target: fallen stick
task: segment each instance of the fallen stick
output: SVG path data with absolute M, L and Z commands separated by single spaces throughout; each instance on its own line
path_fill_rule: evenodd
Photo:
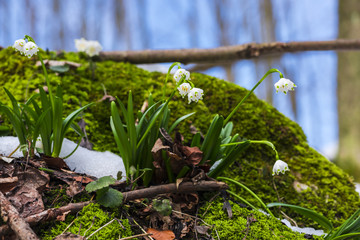
M 339 40 L 321 41 L 286 42 L 256 43 L 252 43 L 240 45 L 226 46 L 207 49 L 200 49 L 196 48 L 190 49 L 158 50 L 119 51 L 100 52 L 99 58 L 103 61 L 106 60 L 128 62 L 136 64 L 145 63 L 179 62 L 186 64 L 191 63 L 232 61 L 236 60 L 257 58 L 261 56 L 265 56 L 277 54 L 297 52 L 310 51 L 346 50 L 360 50 L 360 39 L 337 39 Z
M 18 212 L 16 209 L 9 201 L 0 190 L 0 202 L 1 216 L 4 221 L 8 223 L 19 239 L 24 240 L 35 240 L 39 239 L 37 236 L 30 227 L 28 223 L 22 218 L 20 217 Z
M 75 213 L 79 211 L 84 207 L 89 204 L 93 202 L 89 201 L 88 201 L 86 202 L 76 203 L 72 203 L 62 207 L 58 208 L 52 208 L 30 216 L 24 219 L 28 224 L 33 225 L 40 222 L 47 221 L 55 219 L 59 216 L 69 211 L 71 212 L 69 213 Z M 11 230 L 8 225 L 2 225 L 4 226 L 0 226 L 0 236 L 2 236 L 10 233 L 12 231 Z
M 223 182 L 211 181 L 201 181 L 195 184 L 191 182 L 183 182 L 177 187 L 176 183 L 155 186 L 147 188 L 125 192 L 123 194 L 124 198 L 123 201 L 125 202 L 137 199 L 153 197 L 159 194 L 170 193 L 189 193 L 201 191 L 216 191 L 223 190 L 228 188 L 227 184 Z

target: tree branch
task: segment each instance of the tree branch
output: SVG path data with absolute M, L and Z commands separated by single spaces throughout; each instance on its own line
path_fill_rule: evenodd
M 125 192 L 123 193 L 124 197 L 124 202 L 143 198 L 154 197 L 159 194 L 170 193 L 191 193 L 201 191 L 217 191 L 228 188 L 228 185 L 223 182 L 211 181 L 201 181 L 195 184 L 191 182 L 183 182 L 177 187 L 175 183 L 169 184 L 160 185 L 142 189 Z
M 118 51 L 100 52 L 100 59 L 103 60 L 123 61 L 137 64 L 144 63 L 181 62 L 185 64 L 192 63 L 227 61 L 232 61 L 242 59 L 250 59 L 270 55 L 276 55 L 284 53 L 289 53 L 305 51 L 317 51 L 340 50 L 360 50 L 360 40 L 354 40 L 338 39 L 340 40 L 320 41 L 286 42 L 280 42 L 264 43 L 260 44 L 256 43 L 252 43 L 240 45 L 229 46 L 207 49 L 187 49 L 165 50 L 152 50 L 130 51 Z
M 0 190 L 0 200 L 1 216 L 4 221 L 8 223 L 11 228 L 15 233 L 19 239 L 24 240 L 35 240 L 39 239 L 37 236 L 30 227 L 28 223 L 22 218 L 20 217 L 18 212 L 16 209 L 9 201 Z

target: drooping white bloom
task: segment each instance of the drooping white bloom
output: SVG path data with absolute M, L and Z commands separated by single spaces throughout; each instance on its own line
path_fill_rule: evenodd
M 25 53 L 24 52 L 24 47 L 26 43 L 27 42 L 23 39 L 20 39 L 16 40 L 13 46 L 13 49 L 14 47 L 16 51 L 20 51 L 21 54 Z
M 185 80 L 190 80 L 190 72 L 186 71 L 188 70 L 183 69 L 179 69 L 175 72 L 174 77 L 175 81 L 178 82 L 179 82 L 181 78 L 185 75 Z
M 24 52 L 25 56 L 27 56 L 29 58 L 33 56 L 34 55 L 36 55 L 39 50 L 37 45 L 33 42 L 29 41 L 31 42 L 27 42 L 24 47 Z
M 79 51 L 83 51 L 83 52 L 87 49 L 88 43 L 88 41 L 83 38 L 79 39 L 75 39 L 74 42 L 75 40 L 75 46 L 78 52 Z
M 99 53 L 102 49 L 102 48 L 101 44 L 97 41 L 88 41 L 87 46 L 85 50 L 86 53 L 91 57 L 96 56 L 94 55 L 99 55 Z
M 191 86 L 190 85 L 189 83 L 182 83 L 178 88 L 180 95 L 184 98 L 190 91 Z
M 276 173 L 278 176 L 280 172 L 284 174 L 285 174 L 286 171 L 289 171 L 289 168 L 287 163 L 281 160 L 277 160 L 274 165 L 273 168 L 272 176 L 273 174 L 273 177 Z
M 198 102 L 198 100 L 201 100 L 203 95 L 203 90 L 199 88 L 192 88 L 188 94 L 189 105 L 192 101 Z
M 35 145 L 35 148 L 43 150 L 43 144 L 41 138 L 38 138 Z
M 278 92 L 280 91 L 285 93 L 286 94 L 289 90 L 294 91 L 294 87 L 296 87 L 296 86 L 291 80 L 283 78 L 281 78 L 278 82 L 274 84 L 274 85 L 276 92 Z

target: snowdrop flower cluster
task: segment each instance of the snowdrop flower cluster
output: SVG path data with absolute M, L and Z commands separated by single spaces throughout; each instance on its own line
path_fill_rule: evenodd
M 90 41 L 83 38 L 79 39 L 75 39 L 75 46 L 78 51 L 80 51 L 84 52 L 90 56 L 91 57 L 96 56 L 94 55 L 99 55 L 99 53 L 102 49 L 102 48 L 101 44 L 97 41 Z
M 281 171 L 284 175 L 286 171 L 290 171 L 289 170 L 288 164 L 281 160 L 277 160 L 274 165 L 273 168 L 272 176 L 273 175 L 274 176 L 275 174 L 279 175 Z
M 16 40 L 13 46 L 13 48 L 17 51 L 18 51 L 22 54 L 23 54 L 29 58 L 30 58 L 34 55 L 37 55 L 38 50 L 39 51 L 38 47 L 35 43 L 31 41 L 27 42 L 23 39 L 19 39 L 17 40 Z
M 188 99 L 189 103 L 189 105 L 192 101 L 197 102 L 202 99 L 203 94 L 203 90 L 202 89 L 193 87 L 192 89 L 191 85 L 187 82 L 183 83 L 176 89 L 178 89 L 180 94 L 183 98 L 187 95 L 188 95 Z M 179 69 L 175 72 L 174 77 L 174 78 L 177 84 L 182 78 L 184 78 L 185 81 L 190 81 L 190 74 L 187 70 L 183 69 Z
M 296 86 L 291 80 L 283 78 L 281 78 L 278 82 L 274 84 L 275 89 L 278 94 L 278 91 L 284 92 L 286 95 L 289 90 L 294 91 L 294 87 L 296 87 Z

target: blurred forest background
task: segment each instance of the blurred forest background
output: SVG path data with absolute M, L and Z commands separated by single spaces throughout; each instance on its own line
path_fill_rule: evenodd
M 89 40 L 98 40 L 102 45 L 104 51 L 121 50 L 200 48 L 209 48 L 253 42 L 261 43 L 279 41 L 302 41 L 331 40 L 339 38 L 360 38 L 360 1 L 354 0 L 343 1 L 337 0 L 304 0 L 300 1 L 282 0 L 185 0 L 178 1 L 160 0 L 25 0 L 0 0 L 0 46 L 6 47 L 12 45 L 15 40 L 21 38 L 26 34 L 31 35 L 42 49 L 75 51 L 74 39 L 83 37 Z M 357 90 L 360 86 L 360 70 L 357 66 L 360 60 L 360 55 L 356 52 L 345 52 L 323 51 L 280 54 L 274 57 L 262 57 L 258 59 L 219 63 L 215 65 L 207 64 L 193 64 L 185 67 L 193 71 L 201 72 L 234 82 L 239 85 L 250 89 L 269 68 L 278 68 L 299 87 L 295 91 L 287 95 L 274 93 L 273 85 L 279 76 L 273 75 L 274 79 L 268 79 L 257 89 L 256 94 L 261 98 L 272 104 L 287 116 L 299 123 L 307 136 L 309 144 L 332 159 L 338 158 L 345 162 L 343 168 L 354 169 L 353 174 L 360 173 L 360 168 L 353 168 L 360 165 L 360 130 L 358 124 L 360 120 L 359 96 Z M 144 66 L 149 69 L 166 70 L 169 64 L 159 64 L 154 66 Z

